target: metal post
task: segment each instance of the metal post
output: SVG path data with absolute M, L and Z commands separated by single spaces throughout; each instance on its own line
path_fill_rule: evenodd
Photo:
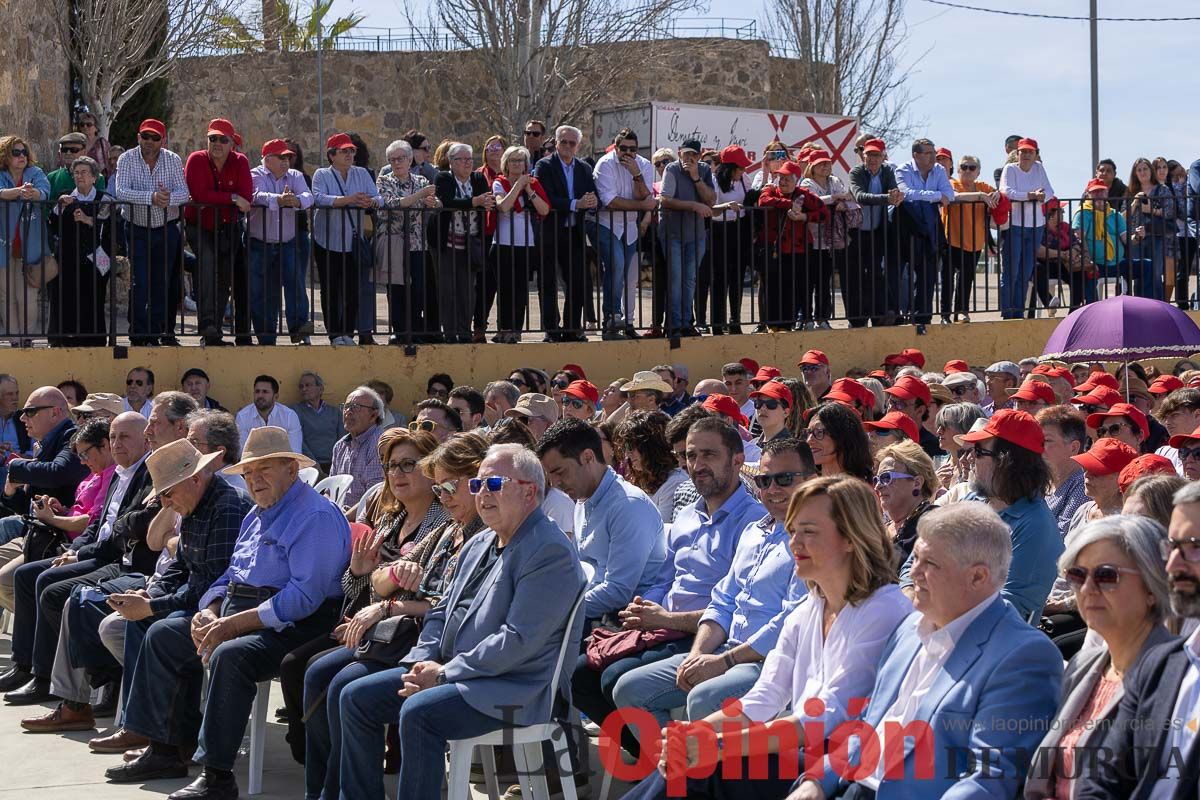
M 324 136 L 323 113 L 323 43 L 323 26 L 321 22 L 317 22 L 317 50 L 316 54 L 317 76 L 318 120 L 318 126 L 317 149 L 323 147 Z
M 1098 163 L 1100 158 L 1099 135 L 1099 106 L 1098 75 L 1098 17 L 1097 0 L 1090 0 L 1090 20 L 1091 96 L 1091 118 L 1092 166 Z

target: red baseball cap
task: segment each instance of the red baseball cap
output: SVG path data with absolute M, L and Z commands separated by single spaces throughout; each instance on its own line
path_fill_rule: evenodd
M 1039 454 L 1044 451 L 1044 434 L 1041 427 L 1031 415 L 1023 411 L 1010 409 L 997 410 L 981 430 L 964 434 L 959 438 L 963 443 L 980 441 L 995 437 Z
M 1103 476 L 1115 474 L 1121 472 L 1127 465 L 1138 457 L 1138 452 L 1128 445 L 1112 437 L 1106 437 L 1097 440 L 1089 450 L 1070 458 L 1090 473 Z
M 326 144 L 326 150 L 338 150 L 349 147 L 357 147 L 351 139 L 348 134 L 342 133 L 338 133 L 328 138 Z
M 938 147 L 934 156 L 939 157 L 944 157 L 953 160 L 953 156 L 951 151 L 947 148 L 943 147 Z
M 863 148 L 864 152 L 886 152 L 886 147 L 885 143 L 882 139 L 876 138 L 865 141 Z
M 1027 149 L 1040 150 L 1038 143 L 1035 139 L 1026 137 L 1019 140 L 1017 144 L 1017 149 Z
M 819 364 L 829 366 L 829 361 L 828 356 L 822 351 L 814 349 L 806 351 L 799 362 L 796 362 L 798 366 L 806 364 Z
M 263 144 L 261 150 L 261 155 L 265 157 L 271 155 L 275 156 L 290 155 L 296 155 L 284 139 L 272 139 Z
M 927 384 L 918 378 L 911 376 L 904 376 L 896 381 L 894 385 L 884 390 L 888 394 L 903 400 L 920 400 L 928 406 L 931 402 L 931 394 Z
M 232 136 L 233 142 L 236 148 L 240 149 L 243 145 L 243 139 L 241 135 L 235 131 Z
M 777 367 L 766 365 L 762 365 L 750 380 L 751 383 L 765 383 L 782 375 L 781 371 Z
M 1143 439 L 1149 437 L 1149 427 L 1145 414 L 1133 405 L 1125 402 L 1118 402 L 1111 405 L 1107 412 L 1090 414 L 1087 418 L 1087 426 L 1093 429 L 1098 428 L 1106 418 L 1121 417 L 1127 417 L 1135 423 L 1141 432 Z
M 1177 377 L 1173 375 L 1161 375 L 1153 380 L 1149 387 L 1149 392 L 1156 395 L 1165 395 L 1184 387 L 1183 382 Z
M 814 166 L 820 163 L 832 163 L 832 158 L 828 152 L 823 150 L 813 150 L 809 152 L 807 162 L 810 166 Z
M 586 380 L 577 380 L 570 383 L 563 391 L 563 395 L 570 395 L 576 398 L 590 403 L 594 406 L 599 400 L 599 392 L 596 386 Z
M 873 422 L 864 422 L 863 427 L 869 431 L 888 430 L 900 430 L 912 441 L 919 442 L 919 431 L 915 422 L 909 417 L 901 412 L 893 411 L 884 415 L 880 420 Z
M 1105 372 L 1091 372 L 1084 382 L 1074 387 L 1074 390 L 1079 393 L 1088 393 L 1098 387 L 1102 386 L 1117 390 L 1120 388 L 1119 382 L 1115 376 Z
M 713 394 L 708 396 L 702 404 L 703 408 L 727 418 L 742 426 L 747 426 L 749 422 L 734 399 L 728 395 Z
M 751 376 L 757 373 L 759 369 L 759 363 L 753 359 L 748 357 L 739 359 L 739 362 Z
M 1174 475 L 1178 474 L 1173 463 L 1165 457 L 1155 454 L 1145 454 L 1137 457 L 1121 469 L 1118 479 L 1118 488 L 1123 495 L 1132 483 L 1141 477 L 1156 474 Z
M 165 124 L 158 119 L 149 118 L 142 121 L 138 129 L 138 133 L 147 132 L 155 133 L 164 139 L 166 137 L 167 131 Z
M 1106 386 L 1102 386 L 1095 389 L 1088 394 L 1076 396 L 1069 401 L 1073 404 L 1098 406 L 1105 408 L 1110 408 L 1113 406 L 1124 402 L 1124 397 L 1117 391 Z
M 886 355 L 884 361 L 884 365 L 893 366 L 915 366 L 919 368 L 923 368 L 926 362 L 923 352 L 915 348 L 906 348 L 899 352 Z
M 883 369 L 877 369 L 869 372 L 866 377 L 870 377 L 882 381 L 886 384 L 890 381 L 890 377 Z
M 732 164 L 743 169 L 748 168 L 753 163 L 741 146 L 735 145 L 731 145 L 724 148 L 720 151 L 720 162 Z
M 832 402 L 849 406 L 859 410 L 855 403 L 855 398 L 843 391 L 831 389 L 820 399 L 820 402 Z
M 1062 209 L 1066 206 L 1057 198 L 1052 198 L 1043 203 L 1043 212 L 1047 215 L 1053 211 Z
M 792 394 L 786 385 L 777 381 L 769 380 L 760 387 L 749 394 L 750 398 L 759 397 L 767 397 L 776 399 L 785 403 L 790 407 L 793 402 Z
M 1065 380 L 1069 384 L 1073 384 L 1074 378 L 1069 369 L 1047 364 L 1040 364 L 1031 369 L 1031 374 L 1038 375 Z
M 1169 437 L 1169 445 L 1174 448 L 1178 448 L 1187 442 L 1192 441 L 1200 440 L 1200 426 L 1189 434 L 1180 434 Z
M 969 372 L 969 366 L 966 361 L 957 359 L 946 362 L 943 368 L 943 373 L 948 374 L 956 372 Z
M 1033 402 L 1041 401 L 1049 405 L 1056 405 L 1057 397 L 1049 384 L 1039 380 L 1028 380 L 1018 388 L 1007 390 L 1009 395 L 1013 398 Z
M 835 392 L 845 396 L 851 401 L 857 401 L 866 408 L 874 408 L 876 401 L 876 396 L 872 391 L 855 379 L 849 378 L 839 378 L 832 383 L 830 392 L 825 395 L 826 400 Z
M 206 135 L 223 135 L 233 140 L 236 134 L 235 128 L 229 120 L 222 118 L 217 118 L 210 121 Z
M 1089 192 L 1097 190 L 1108 190 L 1109 186 L 1099 179 L 1093 179 L 1086 184 L 1085 191 Z
M 803 167 L 796 163 L 791 161 L 786 161 L 776 169 L 776 174 L 785 174 L 794 176 L 798 178 L 802 178 L 804 173 Z
M 582 379 L 586 379 L 586 374 L 582 367 L 576 364 L 568 363 L 562 366 L 559 371 L 569 371 L 574 373 Z

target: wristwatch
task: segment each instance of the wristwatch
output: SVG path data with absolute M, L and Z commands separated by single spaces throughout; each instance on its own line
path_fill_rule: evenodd
M 440 686 L 445 685 L 447 682 L 443 669 L 439 669 L 435 681 L 435 685 Z

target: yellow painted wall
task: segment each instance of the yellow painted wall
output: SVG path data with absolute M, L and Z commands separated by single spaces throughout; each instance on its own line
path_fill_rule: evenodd
M 137 364 L 155 370 L 158 391 L 177 388 L 180 376 L 188 367 L 201 366 L 212 379 L 211 394 L 232 410 L 250 402 L 252 379 L 260 372 L 278 378 L 284 403 L 298 402 L 297 377 L 302 370 L 314 369 L 326 380 L 326 398 L 338 402 L 355 386 L 375 376 L 387 381 L 396 392 L 394 406 L 405 410 L 422 397 L 427 376 L 444 370 L 458 383 L 483 387 L 488 381 L 504 377 L 516 366 L 537 366 L 551 372 L 566 363 L 579 363 L 598 386 L 660 363 L 682 363 L 689 367 L 692 384 L 705 377 L 720 377 L 720 365 L 746 357 L 781 368 L 785 375 L 799 375 L 795 365 L 803 351 L 813 347 L 828 353 L 835 376 L 852 367 L 875 368 L 886 354 L 908 347 L 920 347 L 928 358 L 927 369 L 937 370 L 950 358 L 966 358 L 973 366 L 1039 354 L 1058 319 L 1013 322 L 978 322 L 968 325 L 930 326 L 928 335 L 918 337 L 911 326 L 685 339 L 677 350 L 670 350 L 665 340 L 557 344 L 421 346 L 411 358 L 401 348 L 384 346 L 344 348 L 325 347 L 130 348 L 128 359 L 114 359 L 110 349 L 41 349 L 0 351 L 0 371 L 14 374 L 20 381 L 23 395 L 36 386 L 56 383 L 69 377 L 82 381 L 90 391 L 124 392 L 124 373 Z

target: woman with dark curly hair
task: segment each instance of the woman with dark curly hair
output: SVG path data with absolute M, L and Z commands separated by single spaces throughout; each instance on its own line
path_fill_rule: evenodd
M 811 414 L 806 428 L 800 432 L 801 438 L 809 443 L 815 463 L 823 476 L 848 474 L 868 482 L 874 479 L 873 465 L 869 444 L 859 416 L 852 408 L 835 402 L 827 402 L 817 407 Z
M 665 432 L 669 417 L 659 412 L 636 411 L 632 413 L 619 424 L 615 432 L 615 439 L 624 455 L 626 480 L 645 492 L 651 498 L 665 522 L 673 522 L 675 489 L 688 478 L 687 473 L 679 467 Z

